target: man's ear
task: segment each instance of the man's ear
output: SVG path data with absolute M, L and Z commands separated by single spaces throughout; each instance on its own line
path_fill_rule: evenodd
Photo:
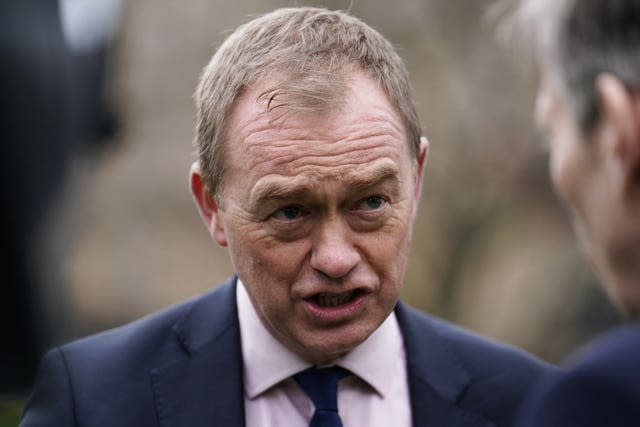
M 604 73 L 597 78 L 596 87 L 600 102 L 601 110 L 601 122 L 599 130 L 606 156 L 611 161 L 611 165 L 616 168 L 615 175 L 622 180 L 622 189 L 628 196 L 630 191 L 640 195 L 640 101 L 637 96 L 628 90 L 619 79 L 610 74 Z
M 198 208 L 200 215 L 208 230 L 211 237 L 215 241 L 221 246 L 227 246 L 228 242 L 221 216 L 221 211 L 214 197 L 211 193 L 203 180 L 200 164 L 197 161 L 192 164 L 190 172 L 190 189 L 195 202 Z
M 430 146 L 426 136 L 421 136 L 420 141 L 417 161 L 415 190 L 414 197 L 417 202 L 420 197 L 422 186 L 423 173 L 426 168 L 428 162 L 430 150 Z

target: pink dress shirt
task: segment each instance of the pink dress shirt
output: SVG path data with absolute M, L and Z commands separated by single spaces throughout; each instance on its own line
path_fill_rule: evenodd
M 247 427 L 307 427 L 314 411 L 313 403 L 290 376 L 311 366 L 297 355 L 286 348 L 270 334 L 259 319 L 242 283 L 239 279 L 236 296 L 238 309 L 243 359 L 245 419 Z M 379 328 L 365 341 L 348 354 L 334 361 L 334 364 L 344 367 L 354 374 L 340 381 L 338 389 L 338 408 L 344 427 L 374 427 L 378 426 L 409 427 L 411 423 L 410 401 L 407 377 L 405 352 L 401 333 L 393 311 Z

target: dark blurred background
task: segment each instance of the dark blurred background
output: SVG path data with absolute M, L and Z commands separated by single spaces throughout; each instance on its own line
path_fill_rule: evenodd
M 490 0 L 405 0 L 391 4 L 386 0 L 321 1 L 238 0 L 234 2 L 191 0 L 181 2 L 142 0 L 124 3 L 101 0 L 82 14 L 72 7 L 90 0 L 65 0 L 79 29 L 74 37 L 59 35 L 58 53 L 23 41 L 33 38 L 34 24 L 19 24 L 15 13 L 6 19 L 20 37 L 1 41 L 5 53 L 17 42 L 47 57 L 35 67 L 56 89 L 51 114 L 67 114 L 71 129 L 53 138 L 53 131 L 30 137 L 48 148 L 32 148 L 23 167 L 15 168 L 17 175 L 5 179 L 4 187 L 18 189 L 39 222 L 28 245 L 36 245 L 38 256 L 28 263 L 41 279 L 29 282 L 31 306 L 17 299 L 15 315 L 34 315 L 34 322 L 47 327 L 24 326 L 44 335 L 32 348 L 37 353 L 51 344 L 112 327 L 207 290 L 233 273 L 226 252 L 210 240 L 189 196 L 187 174 L 193 158 L 191 145 L 195 111 L 191 97 L 200 71 L 225 36 L 252 17 L 281 6 L 312 5 L 349 10 L 388 37 L 407 61 L 424 130 L 432 145 L 403 298 L 408 304 L 452 320 L 483 334 L 523 347 L 549 361 L 558 362 L 572 349 L 617 320 L 575 246 L 568 220 L 553 194 L 547 176 L 547 156 L 534 131 L 531 119 L 537 78 L 533 67 L 495 43 L 494 24 L 486 17 Z M 24 111 L 14 115 L 17 130 L 33 128 L 44 115 L 25 91 L 32 82 L 20 83 L 19 90 L 4 78 L 3 84 L 23 98 Z M 0 405 L 0 426 L 15 424 L 28 389 L 7 391 Z M 2 161 L 17 164 L 6 147 L 27 144 L 24 134 L 4 132 Z M 43 12 L 43 0 L 13 0 L 21 9 L 20 16 Z M 56 189 L 43 209 L 42 191 L 58 174 Z M 68 73 L 63 78 L 72 89 L 63 92 L 50 73 Z M 110 35 L 95 42 L 86 31 L 100 27 Z M 64 152 L 64 160 L 55 167 L 47 165 Z M 66 55 L 71 57 L 63 67 L 57 61 Z M 2 56 L 3 76 L 9 62 Z M 24 187 L 27 175 L 33 187 Z M 6 315 L 5 328 L 13 324 Z

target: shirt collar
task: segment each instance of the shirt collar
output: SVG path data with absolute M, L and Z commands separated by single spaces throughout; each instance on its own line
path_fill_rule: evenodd
M 311 366 L 312 365 L 283 345 L 268 331 L 259 318 L 242 281 L 238 278 L 236 291 L 243 360 L 245 394 L 249 399 L 253 399 L 282 381 Z M 405 363 L 404 347 L 401 333 L 394 311 L 382 324 L 362 343 L 349 353 L 337 359 L 334 363 L 349 370 L 374 388 L 377 393 L 384 397 L 396 372 L 397 363 Z
M 405 352 L 401 332 L 394 312 L 392 311 L 382 324 L 362 343 L 347 354 L 336 360 L 335 364 L 344 367 L 366 382 L 378 392 L 384 398 L 389 389 L 394 377 L 405 368 Z

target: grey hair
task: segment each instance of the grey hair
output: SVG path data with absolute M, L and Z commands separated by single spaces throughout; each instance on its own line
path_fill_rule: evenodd
M 217 198 L 224 181 L 225 163 L 225 129 L 230 112 L 239 96 L 249 87 L 264 79 L 275 83 L 260 95 L 259 99 L 265 100 L 269 110 L 325 112 L 343 102 L 348 84 L 348 73 L 354 70 L 362 70 L 379 83 L 402 118 L 405 126 L 411 153 L 416 160 L 419 152 L 420 127 L 414 103 L 412 99 L 407 69 L 389 41 L 376 31 L 358 19 L 343 12 L 304 7 L 279 9 L 255 19 L 241 26 L 224 41 L 203 71 L 194 96 L 197 109 L 195 144 L 204 180 L 210 192 Z
M 585 133 L 591 131 L 600 119 L 600 109 L 596 86 L 597 77 L 604 72 L 616 76 L 631 92 L 640 88 L 640 0 L 520 0 L 511 25 L 513 31 L 523 32 L 539 64 L 547 73 L 556 87 L 562 92 L 570 107 L 577 122 Z

